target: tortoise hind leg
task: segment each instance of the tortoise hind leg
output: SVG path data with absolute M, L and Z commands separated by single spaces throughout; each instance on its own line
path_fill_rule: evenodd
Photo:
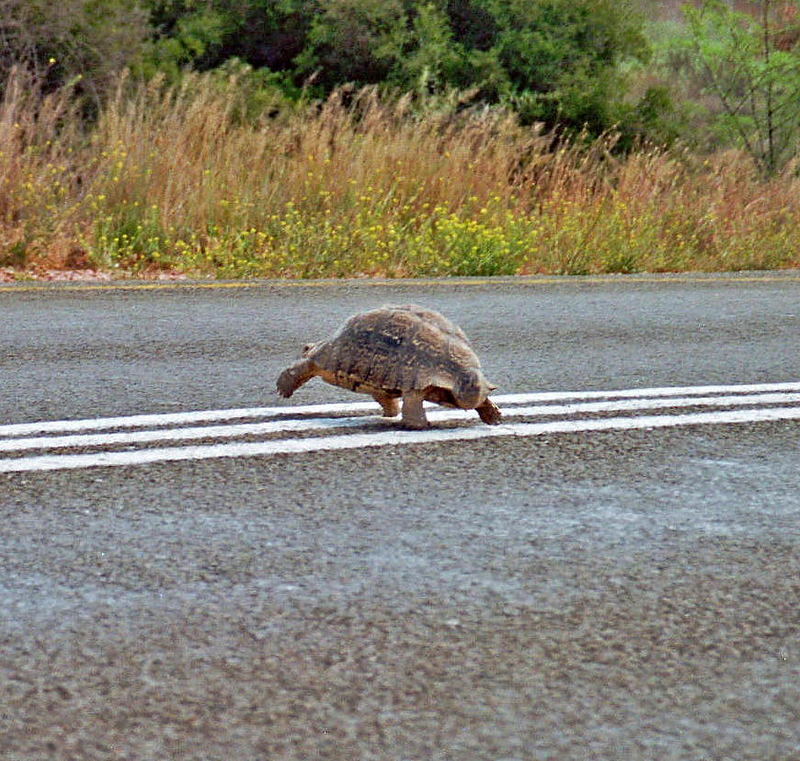
M 487 398 L 484 402 L 475 408 L 482 421 L 487 424 L 492 425 L 499 424 L 502 417 L 502 414 L 500 410 L 492 401 Z
M 373 399 L 381 405 L 384 417 L 396 417 L 400 411 L 399 399 L 383 393 L 374 393 L 372 395 Z
M 277 379 L 277 390 L 280 395 L 287 398 L 291 396 L 302 385 L 318 374 L 317 366 L 311 361 L 307 359 L 301 359 L 293 365 L 282 372 Z
M 424 392 L 414 390 L 403 393 L 402 418 L 403 427 L 414 429 L 423 429 L 429 427 L 423 406 Z

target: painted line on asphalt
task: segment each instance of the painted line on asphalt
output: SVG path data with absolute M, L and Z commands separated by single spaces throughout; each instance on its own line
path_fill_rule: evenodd
M 125 428 L 141 428 L 209 422 L 250 418 L 273 418 L 375 411 L 375 404 L 372 400 L 363 402 L 270 407 L 237 408 L 170 413 L 143 414 L 126 416 L 70 420 L 46 421 L 0 425 L 0 437 L 30 436 L 37 434 Z M 499 405 L 512 405 L 542 402 L 553 402 L 575 400 L 674 397 L 717 394 L 745 394 L 800 391 L 800 382 L 777 383 L 664 387 L 635 389 L 560 392 L 545 392 L 493 395 L 492 399 Z
M 359 416 L 338 418 L 294 419 L 254 423 L 147 430 L 142 431 L 0 439 L 0 452 L 16 452 L 34 450 L 118 446 L 204 439 L 225 439 L 286 433 L 310 432 L 369 426 L 382 419 L 376 416 Z M 542 417 L 636 411 L 688 407 L 728 407 L 800 403 L 800 393 L 769 393 L 731 396 L 672 397 L 628 399 L 620 401 L 586 402 L 564 405 L 558 404 L 501 408 L 505 417 Z M 475 411 L 443 409 L 438 408 L 427 413 L 431 423 L 475 419 Z
M 568 420 L 545 423 L 520 423 L 501 426 L 413 431 L 403 430 L 297 439 L 274 440 L 263 442 L 249 442 L 88 454 L 51 455 L 0 460 L 0 473 L 61 470 L 150 464 L 154 463 L 328 451 L 503 437 L 529 437 L 560 433 L 667 428 L 683 426 L 754 423 L 800 419 L 800 406 L 747 410 L 733 410 L 672 415 L 624 417 L 586 420 Z

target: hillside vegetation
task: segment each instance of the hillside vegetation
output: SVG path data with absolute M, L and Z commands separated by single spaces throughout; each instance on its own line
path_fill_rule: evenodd
M 127 274 L 169 272 L 222 277 L 388 276 L 718 270 L 788 267 L 800 265 L 800 185 L 796 169 L 799 74 L 791 3 L 750 3 L 751 16 L 714 2 L 686 12 L 685 22 L 645 23 L 633 3 L 488 0 L 470 3 L 274 2 L 243 0 L 235 17 L 228 3 L 73 0 L 80 34 L 72 40 L 47 17 L 48 4 L 25 0 L 0 0 L 17 15 L 37 11 L 42 30 L 14 37 L 0 24 L 17 53 L 4 59 L 0 106 L 0 265 L 8 274 L 90 266 Z M 101 33 L 111 21 L 127 31 L 112 40 Z M 92 60 L 102 39 L 114 56 Z

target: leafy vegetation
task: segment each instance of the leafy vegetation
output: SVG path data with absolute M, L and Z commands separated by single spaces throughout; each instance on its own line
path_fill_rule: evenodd
M 747 269 L 798 266 L 800 193 L 796 170 L 800 83 L 794 4 L 762 0 L 749 15 L 712 0 L 687 10 L 682 24 L 645 23 L 634 0 L 462 0 L 308 0 L 66 0 L 57 8 L 41 0 L 0 0 L 0 97 L 0 268 L 22 270 L 93 266 L 128 274 L 178 271 L 201 276 L 270 277 L 469 275 Z
M 800 57 L 796 48 L 800 31 L 794 24 L 796 8 L 791 4 L 761 0 L 758 17 L 737 11 L 719 0 L 712 0 L 698 9 L 686 8 L 690 36 L 688 41 L 692 71 L 720 107 L 713 123 L 728 140 L 742 145 L 765 173 L 771 173 L 795 155 L 800 134 Z
M 204 72 L 235 60 L 272 73 L 290 98 L 307 86 L 315 97 L 323 97 L 347 82 L 358 88 L 374 84 L 399 93 L 414 91 L 423 96 L 455 89 L 469 91 L 472 102 L 502 103 L 518 111 L 524 121 L 599 133 L 625 118 L 623 62 L 647 59 L 648 50 L 635 0 L 448 0 L 243 0 L 67 0 L 68 9 L 40 0 L 0 0 L 5 22 L 0 22 L 0 32 L 8 44 L 4 69 L 24 59 L 56 84 L 78 77 L 94 95 L 108 91 L 108 72 L 129 65 L 137 75 L 151 78 L 161 72 L 175 82 L 187 67 Z

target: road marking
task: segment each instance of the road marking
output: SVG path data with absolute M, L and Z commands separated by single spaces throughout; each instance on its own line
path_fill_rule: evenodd
M 55 470 L 138 465 L 166 462 L 313 452 L 479 439 L 512 436 L 527 437 L 574 432 L 645 429 L 698 425 L 733 424 L 795 420 L 800 419 L 800 406 L 672 415 L 625 417 L 585 420 L 569 420 L 546 423 L 520 423 L 501 426 L 413 431 L 397 430 L 381 432 L 259 442 L 249 442 L 139 450 L 127 452 L 103 452 L 92 454 L 69 454 L 0 460 L 0 473 Z
M 493 427 L 479 424 L 474 412 L 436 408 L 428 414 L 434 423 L 474 418 L 476 426 L 407 431 L 383 421 L 384 429 L 374 430 L 376 415 L 340 417 L 307 417 L 331 413 L 375 411 L 375 402 L 206 411 L 74 421 L 58 421 L 0 426 L 0 434 L 13 437 L 0 440 L 0 451 L 9 453 L 30 450 L 50 451 L 66 448 L 101 448 L 193 440 L 270 436 L 267 440 L 197 444 L 192 446 L 165 446 L 124 451 L 110 450 L 83 453 L 45 454 L 0 458 L 0 473 L 7 473 L 134 465 L 215 458 L 245 457 L 507 437 L 532 437 L 559 433 L 663 428 L 692 425 L 740 424 L 800 419 L 800 406 L 788 406 L 800 402 L 800 383 L 700 386 L 573 392 L 543 392 L 492 397 L 500 404 L 507 419 L 523 419 Z M 687 408 L 735 408 L 654 415 L 621 416 L 615 413 Z M 273 420 L 213 426 L 195 426 L 191 423 L 265 416 Z M 53 436 L 24 436 L 33 432 L 106 429 L 102 433 Z M 567 419 L 541 423 L 537 418 L 559 416 Z M 349 429 L 349 433 L 329 434 L 334 429 Z M 107 430 L 123 428 L 145 429 L 149 425 L 151 430 Z M 176 428 L 154 428 L 172 424 L 184 426 Z M 305 437 L 291 438 L 292 433 L 302 433 Z M 606 415 L 588 419 L 585 415 Z
M 52 421 L 0 425 L 0 436 L 27 436 L 40 433 L 64 432 L 121 428 L 139 428 L 252 418 L 287 417 L 375 411 L 375 402 L 334 403 L 275 407 L 238 408 L 171 413 L 163 413 L 87 419 Z M 785 382 L 781 383 L 666 387 L 601 391 L 543 392 L 500 395 L 492 395 L 498 405 L 596 399 L 644 398 L 716 394 L 743 394 L 800 391 L 800 382 Z
M 280 433 L 320 431 L 343 428 L 362 427 L 379 418 L 360 416 L 352 417 L 270 421 L 269 422 L 150 430 L 142 431 L 0 439 L 0 453 L 40 449 L 80 448 L 219 438 L 232 438 Z M 586 402 L 502 408 L 506 417 L 548 417 L 568 415 L 690 407 L 721 407 L 800 403 L 800 393 L 792 394 L 771 393 L 727 396 L 641 398 L 620 401 Z M 437 408 L 427 413 L 429 420 L 434 423 L 458 420 L 477 419 L 473 411 Z M 375 412 L 376 404 L 366 405 Z

